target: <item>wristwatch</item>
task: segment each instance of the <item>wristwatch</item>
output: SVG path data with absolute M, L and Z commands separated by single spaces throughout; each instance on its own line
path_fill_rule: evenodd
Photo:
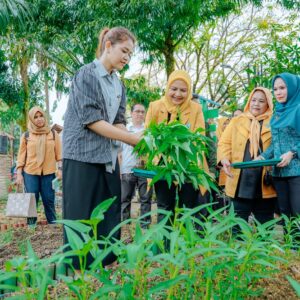
M 60 166 L 59 165 L 58 170 L 62 170 L 62 167 Z

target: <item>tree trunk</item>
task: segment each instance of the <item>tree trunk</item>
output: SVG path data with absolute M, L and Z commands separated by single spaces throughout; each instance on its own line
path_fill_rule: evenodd
M 10 139 L 10 153 L 12 160 L 12 164 L 14 161 L 14 144 L 13 139 Z M 13 122 L 11 122 L 10 127 L 10 135 L 14 137 L 15 125 Z
M 44 86 L 45 96 L 46 112 L 47 117 L 50 123 L 50 112 L 49 95 L 49 82 L 47 74 L 47 72 L 48 71 L 44 70 Z
M 50 113 L 49 94 L 49 88 L 48 69 L 48 60 L 42 51 L 39 58 L 40 60 L 40 68 L 44 78 L 44 85 L 45 101 L 45 105 L 46 109 L 45 111 L 47 118 L 49 121 L 50 123 Z
M 174 70 L 175 68 L 175 64 L 174 51 L 172 50 L 164 54 L 165 58 L 165 63 L 167 78 L 168 79 L 170 75 Z
M 169 75 L 174 71 L 175 67 L 175 59 L 174 55 L 175 49 L 173 43 L 173 42 L 171 39 L 167 39 L 165 45 L 165 49 L 163 52 L 163 54 L 165 58 L 165 63 L 167 78 L 169 78 Z
M 22 119 L 18 122 L 23 132 L 26 131 L 27 127 L 28 114 L 29 108 L 29 96 L 30 92 L 29 87 L 28 68 L 29 62 L 28 58 L 25 56 L 21 59 L 20 64 L 20 73 L 22 81 L 23 89 L 23 104 L 22 115 Z

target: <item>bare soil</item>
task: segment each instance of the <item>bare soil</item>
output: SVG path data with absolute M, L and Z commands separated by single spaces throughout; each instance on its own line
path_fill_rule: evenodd
M 5 261 L 15 256 L 26 254 L 27 240 L 31 242 L 33 249 L 40 258 L 51 256 L 63 243 L 63 233 L 62 226 L 58 225 L 37 225 L 35 229 L 32 229 L 26 226 L 25 227 L 15 228 L 11 226 L 14 224 L 26 223 L 26 218 L 9 218 L 4 215 L 4 210 L 5 204 L 2 200 L 0 203 L 0 224 L 8 224 L 9 226 L 8 230 L 2 231 L 0 233 L 0 268 L 2 268 Z M 138 202 L 133 202 L 131 210 L 131 216 L 134 218 L 138 217 L 140 206 Z M 122 231 L 122 238 L 126 240 L 129 243 L 131 241 L 130 230 L 128 226 L 126 226 Z M 43 210 L 42 205 L 39 205 L 38 220 L 41 221 L 46 220 Z M 61 214 L 61 207 L 57 205 L 56 210 L 59 216 Z M 155 203 L 151 209 L 156 209 Z

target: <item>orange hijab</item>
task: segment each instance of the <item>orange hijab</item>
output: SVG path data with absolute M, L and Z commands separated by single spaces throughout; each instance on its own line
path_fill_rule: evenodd
M 46 148 L 46 137 L 49 132 L 50 132 L 50 128 L 48 124 L 47 118 L 45 117 L 45 113 L 40 107 L 36 106 L 31 108 L 28 114 L 28 130 L 29 132 L 37 135 L 38 137 L 36 145 L 36 154 L 38 167 L 42 165 L 44 161 Z M 45 120 L 45 123 L 43 127 L 37 127 L 34 122 L 34 117 L 38 111 L 39 112 L 43 115 L 43 116 Z
M 272 117 L 273 112 L 273 108 L 272 95 L 270 90 L 263 87 L 255 87 L 257 88 L 253 89 L 249 96 L 248 100 L 244 109 L 244 116 L 251 120 L 250 131 L 249 130 L 250 149 L 250 153 L 252 158 L 256 158 L 259 149 L 260 131 L 260 126 L 259 121 L 264 120 L 265 120 Z M 260 91 L 264 93 L 265 94 L 268 105 L 266 112 L 256 117 L 251 114 L 250 109 L 250 103 L 253 96 L 253 95 L 256 91 Z
M 185 112 L 189 112 L 191 108 L 190 107 L 192 96 L 192 83 L 191 79 L 189 75 L 186 71 L 180 70 L 176 70 L 171 73 L 168 80 L 166 88 L 166 92 L 165 94 L 161 99 L 163 102 L 167 110 L 171 115 L 170 121 L 175 121 L 179 112 L 181 115 L 181 121 L 184 125 L 188 120 L 183 119 L 185 118 L 184 114 Z M 176 80 L 182 80 L 187 84 L 188 90 L 188 94 L 187 98 L 181 105 L 177 105 L 173 104 L 172 100 L 168 97 L 167 93 L 170 87 L 170 85 Z

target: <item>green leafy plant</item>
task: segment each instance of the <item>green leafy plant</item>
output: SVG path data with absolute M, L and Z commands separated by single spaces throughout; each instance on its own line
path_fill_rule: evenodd
M 153 211 L 148 214 L 164 213 L 165 217 L 160 223 L 152 225 L 149 229 L 142 231 L 141 226 L 142 218 L 122 222 L 105 238 L 97 239 L 97 224 L 103 220 L 104 214 L 115 199 L 109 199 L 96 207 L 89 220 L 65 220 L 59 221 L 71 230 L 66 230 L 71 250 L 67 251 L 62 247 L 49 258 L 39 259 L 28 241 L 26 257 L 16 257 L 6 262 L 4 270 L 0 270 L 0 291 L 14 291 L 9 299 L 50 299 L 48 295 L 50 287 L 61 287 L 65 293 L 59 295 L 54 299 L 192 299 L 241 299 L 260 295 L 263 290 L 255 288 L 258 281 L 278 271 L 277 262 L 286 262 L 283 258 L 285 254 L 278 240 L 274 238 L 274 226 L 278 220 L 271 221 L 263 225 L 256 222 L 252 226 L 240 218 L 236 218 L 232 208 L 227 215 L 223 215 L 223 208 L 216 211 L 210 209 L 210 203 L 193 209 L 179 208 L 175 214 L 175 219 L 171 226 L 167 225 L 170 212 L 162 211 Z M 78 255 L 81 261 L 80 268 L 74 275 L 57 274 L 55 280 L 50 270 L 49 266 L 65 264 L 71 268 L 70 259 L 72 255 Z M 131 221 L 134 231 L 131 243 L 121 240 L 112 240 L 114 233 Z M 110 250 L 118 256 L 118 266 L 114 269 L 102 268 L 101 261 Z M 241 226 L 240 241 L 233 238 L 231 233 L 232 227 L 237 225 Z M 85 269 L 85 256 L 90 251 L 95 259 L 89 269 Z M 193 217 L 203 209 L 210 210 L 207 219 Z M 165 249 L 164 238 L 170 239 L 170 247 Z M 195 223 L 200 230 L 195 230 Z M 102 245 L 102 250 L 97 246 Z
M 289 276 L 286 276 L 286 278 L 287 278 L 289 282 L 292 286 L 296 293 L 299 298 L 300 296 L 300 283 L 294 279 Z
M 73 256 L 78 256 L 80 269 L 76 271 L 73 267 L 71 262 L 67 263 L 76 275 L 76 280 L 71 280 L 67 277 L 62 277 L 62 278 L 72 292 L 73 291 L 79 299 L 88 299 L 92 293 L 90 285 L 86 279 L 86 275 L 93 274 L 102 269 L 103 272 L 102 261 L 111 251 L 111 235 L 106 238 L 104 237 L 99 240 L 97 238 L 98 236 L 97 231 L 98 225 L 104 218 L 104 214 L 114 201 L 115 201 L 115 197 L 106 200 L 99 204 L 92 212 L 90 219 L 77 221 L 69 220 L 62 220 L 57 222 L 65 225 L 65 231 L 69 242 L 68 244 L 71 249 L 64 254 L 67 259 Z M 87 271 L 87 257 L 90 253 L 93 256 L 94 260 L 93 264 L 89 267 L 89 271 Z
M 149 170 L 153 170 L 157 172 L 156 176 L 153 179 L 152 184 L 161 179 L 166 179 L 170 187 L 173 180 L 177 182 L 180 188 L 185 182 L 191 182 L 196 190 L 201 185 L 208 189 L 212 188 L 218 190 L 211 175 L 205 171 L 203 159 L 204 155 L 207 151 L 206 143 L 208 142 L 208 138 L 203 135 L 203 129 L 199 128 L 193 133 L 189 128 L 178 121 L 175 121 L 168 124 L 162 123 L 159 124 L 151 123 L 144 133 L 144 138 L 136 145 L 135 150 L 140 157 L 147 157 L 145 167 Z
M 295 250 L 300 248 L 300 234 L 299 230 L 300 226 L 300 222 L 299 218 L 293 217 L 289 217 L 286 215 L 284 213 L 281 217 L 281 221 L 283 225 L 284 237 L 284 245 L 285 249 Z

